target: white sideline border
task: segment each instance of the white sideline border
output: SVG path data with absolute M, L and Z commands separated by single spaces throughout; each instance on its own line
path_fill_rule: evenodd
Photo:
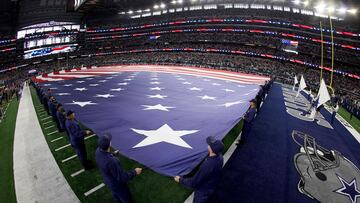
M 52 154 L 46 141 L 36 114 L 31 95 L 30 90 L 28 85 L 24 84 L 23 94 L 21 98 L 17 115 L 14 138 L 13 162 L 14 182 L 15 188 L 16 200 L 18 203 L 37 202 L 46 202 L 59 203 L 66 202 L 79 203 L 80 201 L 70 187 L 56 162 Z

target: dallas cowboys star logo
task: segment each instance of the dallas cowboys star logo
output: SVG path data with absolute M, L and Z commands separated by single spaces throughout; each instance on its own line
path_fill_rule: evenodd
M 343 186 L 335 191 L 333 191 L 342 195 L 344 195 L 348 197 L 352 203 L 356 203 L 358 198 L 360 197 L 360 192 L 357 187 L 357 185 L 356 178 L 355 178 L 349 183 L 344 179 L 341 177 L 337 175 L 336 175 L 340 181 L 342 185 Z
M 133 131 L 139 134 L 144 135 L 147 137 L 139 143 L 132 148 L 136 148 L 141 147 L 152 145 L 158 143 L 164 142 L 182 147 L 192 149 L 192 147 L 184 141 L 181 137 L 186 135 L 195 133 L 199 131 L 200 130 L 181 130 L 177 131 L 172 129 L 169 125 L 165 124 L 156 130 L 140 130 L 131 128 Z
M 66 104 L 73 105 L 80 105 L 78 106 L 83 107 L 87 105 L 97 105 L 97 103 L 92 103 L 92 101 L 88 101 L 82 102 L 73 101 L 72 103 L 68 103 Z

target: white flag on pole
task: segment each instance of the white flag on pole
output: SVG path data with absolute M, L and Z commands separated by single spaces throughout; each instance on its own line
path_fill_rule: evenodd
M 330 100 L 330 96 L 325 83 L 324 79 L 322 79 L 319 90 L 318 94 L 317 98 L 318 96 L 318 100 L 317 107 L 318 107 Z
M 295 91 L 296 84 L 298 84 L 298 80 L 296 75 L 295 74 L 294 79 L 293 91 Z
M 298 97 L 300 92 L 306 88 L 307 86 L 305 82 L 305 80 L 302 74 L 300 81 L 300 83 L 296 97 Z

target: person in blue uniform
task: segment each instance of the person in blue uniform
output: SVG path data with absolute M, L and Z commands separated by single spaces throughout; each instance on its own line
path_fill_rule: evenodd
M 110 152 L 111 146 L 111 140 L 112 136 L 110 134 L 106 134 L 102 136 L 99 136 L 98 143 L 98 147 L 96 151 L 95 156 L 96 162 L 102 174 L 105 185 L 109 188 L 112 193 L 114 199 L 119 202 L 126 203 L 131 202 L 131 196 L 129 190 L 127 186 L 127 182 L 132 179 L 137 175 L 140 175 L 142 171 L 142 168 L 136 168 L 128 172 L 123 169 L 118 159 Z
M 57 117 L 57 104 L 58 104 L 56 100 L 53 96 L 50 96 L 48 104 L 50 112 L 54 122 L 55 122 L 58 129 L 60 132 L 60 125 L 59 121 Z
M 58 127 L 59 132 L 64 132 L 66 128 L 65 125 L 66 118 L 63 112 L 63 105 L 60 103 L 58 103 L 56 109 L 56 116 L 59 122 L 59 129 Z M 66 133 L 68 136 L 67 130 Z
M 93 168 L 92 164 L 91 163 L 87 158 L 87 154 L 86 147 L 84 141 L 84 139 L 85 135 L 89 135 L 92 131 L 86 130 L 84 131 L 80 126 L 78 122 L 75 118 L 75 114 L 73 111 L 69 110 L 67 113 L 67 118 L 65 122 L 66 130 L 68 131 L 70 138 L 70 142 L 72 146 L 76 152 L 78 157 L 79 158 L 81 163 L 85 170 L 89 170 Z
M 223 162 L 222 152 L 224 148 L 224 144 L 219 140 L 217 140 L 211 136 L 206 139 L 208 146 L 208 156 L 205 160 L 201 165 L 198 172 L 194 176 L 190 178 L 186 178 L 179 176 L 175 176 L 174 179 L 177 182 L 187 187 L 194 188 L 195 190 L 193 203 L 206 203 L 208 199 L 215 189 L 220 179 Z
M 257 112 L 256 107 L 257 107 L 256 102 L 255 100 L 251 100 L 250 103 L 250 107 L 243 118 L 244 120 L 243 127 L 240 140 L 238 141 L 237 145 L 244 143 L 247 138 L 250 131 L 252 127 L 252 123 L 254 119 Z

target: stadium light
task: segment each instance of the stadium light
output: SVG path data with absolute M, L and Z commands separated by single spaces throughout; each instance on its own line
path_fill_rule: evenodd
M 335 10 L 336 9 L 332 6 L 329 6 L 327 9 L 328 13 L 333 13 Z
M 130 10 L 126 13 L 131 14 L 133 14 L 133 12 L 134 11 Z
M 160 8 L 164 9 L 166 6 L 164 3 L 161 3 L 160 6 Z
M 138 10 L 135 12 L 139 13 L 142 13 L 142 10 Z
M 171 1 L 171 4 L 176 4 L 177 2 L 178 1 L 175 0 Z
M 177 0 L 178 5 L 179 4 L 182 4 L 183 2 L 183 0 Z
M 149 9 L 144 10 L 144 12 L 150 12 L 152 10 L 148 8 Z
M 337 8 L 338 13 L 343 14 L 345 14 L 347 12 L 347 8 L 343 8 L 345 7 L 338 9 Z
M 297 5 L 299 5 L 301 3 L 300 0 L 294 0 L 293 3 Z
M 315 7 L 316 10 L 320 13 L 322 13 L 326 8 L 326 4 L 323 2 L 319 2 L 321 3 L 318 3 Z
M 357 9 L 351 9 L 349 10 L 348 11 L 348 12 L 354 15 L 356 15 L 357 11 Z
M 194 3 L 198 0 L 190 0 L 191 3 Z
M 160 6 L 156 4 L 155 4 L 153 8 L 155 9 L 159 9 Z
M 303 3 L 305 7 L 309 5 L 309 1 L 307 0 L 303 2 Z

